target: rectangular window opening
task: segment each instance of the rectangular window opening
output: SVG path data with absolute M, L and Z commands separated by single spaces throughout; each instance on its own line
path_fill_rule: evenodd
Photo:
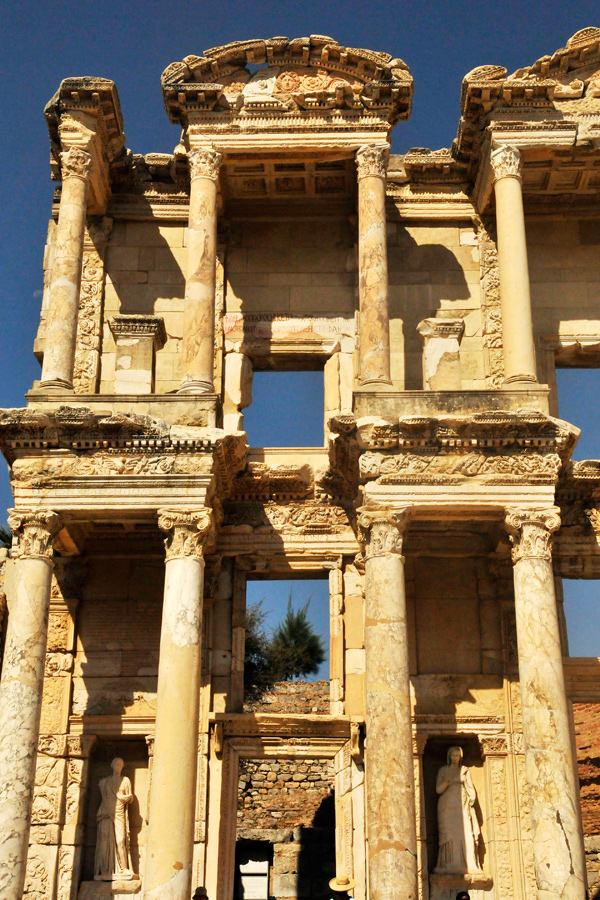
M 556 368 L 556 377 L 559 414 L 560 418 L 580 428 L 581 434 L 572 456 L 573 460 L 600 459 L 600 368 L 568 367 Z
M 324 374 L 322 366 L 317 370 L 275 371 L 254 371 L 252 390 L 252 404 L 244 411 L 244 429 L 248 435 L 248 442 L 251 447 L 307 447 L 320 448 L 324 446 Z
M 600 658 L 600 579 L 563 579 L 561 588 L 561 580 L 556 578 L 559 621 L 564 656 Z
M 329 583 L 327 578 L 305 579 L 248 580 L 246 588 L 246 648 L 244 669 L 245 691 L 244 710 L 291 714 L 330 714 L 329 681 Z

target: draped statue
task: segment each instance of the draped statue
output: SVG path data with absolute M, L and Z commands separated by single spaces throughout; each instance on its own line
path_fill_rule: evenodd
M 131 880 L 134 876 L 131 863 L 128 814 L 127 805 L 134 799 L 130 779 L 121 775 L 125 762 L 118 757 L 111 762 L 112 775 L 102 779 L 99 783 L 102 800 L 96 816 L 97 822 L 97 835 L 94 874 L 94 879 L 107 881 L 116 880 Z
M 440 768 L 437 778 L 436 789 L 439 796 L 438 805 L 439 848 L 435 873 L 476 873 L 482 871 L 479 859 L 479 844 L 482 837 L 475 809 L 476 793 L 469 770 L 462 762 L 463 752 L 460 746 L 449 747 L 447 755 L 447 765 Z

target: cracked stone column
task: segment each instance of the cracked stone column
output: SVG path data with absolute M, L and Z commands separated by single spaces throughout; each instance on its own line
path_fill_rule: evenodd
M 507 509 L 506 524 L 513 546 L 515 605 L 526 774 L 531 801 L 534 860 L 539 900 L 584 900 L 586 895 L 583 844 L 578 808 L 578 783 L 571 737 L 570 720 L 565 691 L 561 645 L 551 555 L 551 535 L 561 525 L 558 507 L 537 510 Z
M 183 378 L 178 392 L 200 394 L 213 392 L 215 320 L 216 251 L 217 243 L 217 190 L 222 154 L 210 149 L 200 149 L 190 152 L 188 156 L 191 180 L 187 248 L 188 256 L 185 295 L 182 353 Z
M 18 541 L 11 552 L 14 561 L 9 586 L 8 608 L 9 615 L 0 688 L 0 895 L 3 900 L 21 900 L 25 877 L 40 719 L 53 560 L 53 541 L 60 528 L 60 519 L 54 512 L 13 511 L 9 518 L 9 524 Z
M 55 246 L 55 254 L 49 300 L 48 313 L 40 387 L 53 390 L 72 390 L 78 316 L 85 225 L 86 221 L 86 199 L 92 158 L 88 153 L 78 148 L 73 147 L 61 154 L 62 188 Z
M 198 744 L 204 566 L 203 546 L 211 528 L 211 510 L 204 508 L 187 512 L 159 510 L 159 526 L 166 534 L 166 561 L 158 678 L 157 712 L 150 797 L 144 892 L 145 900 L 189 900 L 191 887 Z
M 409 511 L 370 510 L 362 508 L 359 520 L 366 544 L 365 614 L 366 702 L 366 747 L 365 758 L 367 838 L 367 859 L 371 900 L 416 900 L 418 895 L 413 746 L 411 716 L 406 605 L 402 549 L 403 533 L 409 519 Z
M 523 382 L 537 382 L 526 239 L 521 180 L 521 162 L 519 149 L 508 145 L 502 145 L 492 150 L 490 161 L 493 172 L 496 210 L 503 346 L 506 383 Z
M 391 385 L 389 322 L 388 305 L 388 277 L 386 231 L 386 174 L 390 144 L 365 145 L 357 151 L 356 160 L 358 175 L 358 260 L 359 282 L 360 338 L 360 384 Z

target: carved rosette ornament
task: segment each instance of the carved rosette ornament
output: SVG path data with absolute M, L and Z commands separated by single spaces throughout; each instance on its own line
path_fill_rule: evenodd
M 34 558 L 51 559 L 53 555 L 53 543 L 62 526 L 62 522 L 59 516 L 51 511 L 40 511 L 18 510 L 12 509 L 9 514 L 8 523 L 13 535 L 12 557 L 21 559 Z
M 368 176 L 373 176 L 385 179 L 386 177 L 390 147 L 390 143 L 383 143 L 374 145 L 366 145 L 360 148 L 356 154 L 356 161 L 358 177 L 359 181 Z
M 60 153 L 61 165 L 61 174 L 63 180 L 72 176 L 76 176 L 85 179 L 89 177 L 91 167 L 92 159 L 91 155 L 80 148 L 72 147 L 67 151 Z
M 492 150 L 490 157 L 490 161 L 494 175 L 494 183 L 502 178 L 513 177 L 521 180 L 521 153 L 516 147 L 508 145 L 501 145 Z
M 159 510 L 158 526 L 165 534 L 166 560 L 186 558 L 193 558 L 202 559 L 204 546 L 210 534 L 212 525 L 212 513 L 210 509 L 202 508 L 197 510 L 183 511 Z
M 200 149 L 189 152 L 188 157 L 190 176 L 191 180 L 201 177 L 208 178 L 217 183 L 219 176 L 219 172 L 222 160 L 222 154 L 217 151 L 209 149 Z
M 365 556 L 366 560 L 388 554 L 402 555 L 403 538 L 410 516 L 410 510 L 407 508 L 399 511 L 359 511 L 358 523 L 362 536 L 362 541 L 365 545 Z
M 560 526 L 560 511 L 558 507 L 550 507 L 545 509 L 534 510 L 522 509 L 512 509 L 507 511 L 505 523 L 512 545 L 511 553 L 514 564 L 525 558 L 551 560 L 552 535 Z

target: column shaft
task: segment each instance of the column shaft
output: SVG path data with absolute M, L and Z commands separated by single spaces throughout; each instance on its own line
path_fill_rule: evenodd
M 182 353 L 183 373 L 180 392 L 189 393 L 209 393 L 213 391 L 214 352 L 217 221 L 217 191 L 221 154 L 211 150 L 198 150 L 189 154 L 191 183 L 187 247 L 188 257 L 185 296 Z
M 560 524 L 557 508 L 539 511 L 512 510 L 507 515 L 507 525 L 513 540 L 515 603 L 526 773 L 530 793 L 534 858 L 539 900 L 585 900 L 585 872 L 578 798 L 578 787 L 564 679 L 560 637 L 550 548 L 551 534 Z
M 144 900 L 189 900 L 191 892 L 198 744 L 204 562 L 201 545 L 210 527 L 210 510 L 200 510 L 193 513 L 161 513 L 159 526 L 169 534 L 166 563 L 159 664 L 156 729 L 155 733 L 144 887 Z
M 367 858 L 370 900 L 415 900 L 418 894 L 414 772 L 404 571 L 401 530 L 406 520 L 406 514 L 375 518 L 375 514 L 365 510 L 360 520 L 361 527 L 367 534 L 367 549 L 365 595 L 366 714 L 366 750 L 365 757 L 367 836 Z
M 28 515 L 12 514 L 8 522 L 15 533 L 22 531 L 20 557 L 15 562 L 9 599 L 9 615 L 0 688 L 0 896 L 5 900 L 21 900 L 25 879 L 40 719 L 52 570 L 52 539 L 58 527 L 58 516 L 43 513 Z
M 388 296 L 388 278 L 385 199 L 386 170 L 389 153 L 389 144 L 362 147 L 357 153 L 358 181 L 358 252 L 359 284 L 360 336 L 360 383 L 365 384 L 391 384 Z
M 67 152 L 61 153 L 63 181 L 56 237 L 55 261 L 52 274 L 41 381 L 42 388 L 73 389 L 73 367 L 75 354 L 84 236 L 86 217 L 86 202 L 91 156 L 83 150 L 72 148 Z
M 505 382 L 537 382 L 526 240 L 520 169 L 520 154 L 517 149 L 504 145 L 491 153 L 491 163 L 495 177 L 494 184 L 496 203 L 496 213 L 504 360 L 505 368 Z

